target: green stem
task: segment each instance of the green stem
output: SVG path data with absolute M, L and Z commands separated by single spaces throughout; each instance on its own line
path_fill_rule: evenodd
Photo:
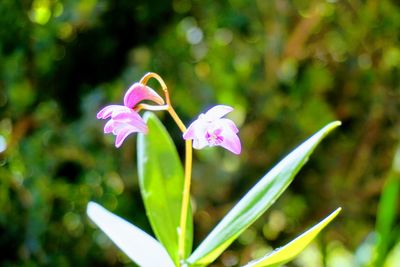
M 180 218 L 179 234 L 178 245 L 178 253 L 180 261 L 179 265 L 182 266 L 183 261 L 185 256 L 185 245 L 187 221 L 189 207 L 190 197 L 191 171 L 192 172 L 192 140 L 185 140 L 185 163 L 184 182 L 184 186 L 182 196 L 182 202 Z M 157 108 L 143 104 L 139 107 L 144 109 L 148 108 L 152 110 L 167 110 L 183 134 L 186 130 L 185 126 L 173 108 L 171 104 L 168 90 L 166 85 L 162 78 L 158 74 L 150 72 L 143 76 L 140 82 L 145 85 L 150 78 L 155 78 L 160 84 L 163 90 L 165 95 L 166 105 Z
M 186 230 L 186 226 L 189 207 L 190 197 L 191 171 L 192 172 L 192 140 L 185 140 L 185 163 L 184 184 L 182 196 L 182 202 L 181 211 L 179 232 L 178 249 L 178 253 L 180 260 L 180 266 L 185 257 L 185 248 Z M 182 132 L 186 132 L 186 128 L 175 111 L 172 107 L 169 102 L 169 98 L 167 98 L 167 105 L 169 105 L 168 111 Z
M 181 260 L 183 260 L 185 256 L 185 247 L 186 229 L 186 225 L 189 207 L 190 195 L 191 174 L 192 166 L 192 144 L 191 140 L 185 140 L 185 173 L 184 186 L 182 198 L 182 203 L 180 223 L 180 232 L 178 245 L 179 249 L 179 255 Z

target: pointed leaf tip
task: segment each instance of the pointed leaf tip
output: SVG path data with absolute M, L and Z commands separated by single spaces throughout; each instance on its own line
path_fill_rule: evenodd
M 326 129 L 327 130 L 326 133 L 327 134 L 331 131 L 338 127 L 342 125 L 342 122 L 337 120 L 337 121 L 330 122 L 330 123 L 326 125 L 323 129 Z
M 282 247 L 274 250 L 263 257 L 252 261 L 243 267 L 259 267 L 280 266 L 288 262 L 294 258 L 304 250 L 316 237 L 339 213 L 343 208 L 339 207 L 324 219 L 296 238 L 289 243 Z
M 338 120 L 336 121 L 334 121 L 330 123 L 333 127 L 337 127 L 342 125 L 342 122 Z

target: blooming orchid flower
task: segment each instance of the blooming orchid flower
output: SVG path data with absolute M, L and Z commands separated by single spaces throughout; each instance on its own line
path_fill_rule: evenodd
M 222 117 L 229 113 L 234 109 L 232 107 L 224 105 L 218 105 L 199 115 L 198 119 L 191 123 L 187 130 L 182 137 L 186 140 L 193 139 L 193 147 L 196 149 L 201 149 L 207 146 L 220 146 L 230 151 L 235 154 L 240 154 L 241 150 L 241 145 L 239 137 L 237 136 L 238 130 L 233 121 Z
M 147 133 L 147 127 L 145 122 L 133 108 L 140 102 L 144 100 L 149 100 L 161 105 L 164 104 L 164 100 L 152 89 L 140 83 L 134 83 L 127 91 L 124 97 L 124 105 L 109 105 L 100 110 L 97 114 L 97 119 L 109 119 L 104 128 L 104 133 L 112 133 L 116 136 L 115 145 L 117 148 L 121 146 L 126 137 L 132 133 L 136 132 Z

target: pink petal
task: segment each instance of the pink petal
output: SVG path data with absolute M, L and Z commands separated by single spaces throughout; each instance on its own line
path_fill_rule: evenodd
M 124 105 L 127 107 L 132 108 L 138 104 L 140 102 L 144 100 L 150 100 L 160 105 L 164 105 L 164 100 L 152 89 L 140 83 L 134 83 L 128 90 L 125 95 L 124 98 Z
M 119 110 L 125 106 L 119 105 L 109 105 L 100 110 L 97 114 L 97 119 L 106 119 L 112 115 L 115 111 Z
M 127 136 L 136 131 L 135 130 L 135 129 L 131 127 L 127 127 L 123 129 L 121 129 L 117 135 L 115 140 L 115 144 L 116 148 L 119 148 L 122 144 L 124 140 L 125 140 Z
M 230 131 L 224 131 L 223 134 L 223 140 L 219 145 L 230 151 L 235 154 L 240 154 L 241 152 L 241 143 L 239 138 L 234 132 Z
M 210 109 L 204 114 L 206 119 L 206 120 L 211 121 L 216 120 L 221 118 L 233 110 L 233 108 L 229 106 L 225 105 L 216 105 Z
M 113 132 L 114 134 L 118 134 L 123 129 L 128 127 L 133 129 L 137 132 L 147 133 L 148 129 L 146 124 L 144 122 L 140 123 L 138 123 L 134 121 L 126 121 L 114 120 L 114 127 Z
M 107 133 L 105 134 L 113 132 L 115 125 L 114 120 L 111 119 L 105 124 L 104 129 L 104 133 Z
M 112 119 L 113 118 L 119 114 L 124 113 L 128 113 L 135 112 L 132 109 L 122 105 L 117 105 L 116 108 L 115 106 L 111 115 Z
M 137 128 L 139 132 L 145 132 L 147 131 L 147 127 L 145 122 L 136 112 L 132 111 L 128 113 L 120 113 L 113 117 L 113 120 L 117 121 L 120 123 L 122 123 L 130 125 L 133 127 Z
M 112 118 L 114 119 L 123 120 L 133 120 L 144 121 L 141 117 L 137 112 L 132 110 L 128 108 L 126 109 L 128 110 L 121 112 L 116 112 L 112 114 Z

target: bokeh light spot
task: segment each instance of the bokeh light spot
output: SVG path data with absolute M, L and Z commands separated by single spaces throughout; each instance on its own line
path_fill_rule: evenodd
M 63 223 L 68 230 L 72 232 L 74 231 L 80 226 L 81 222 L 80 216 L 77 214 L 72 212 L 68 212 L 64 215 L 63 219 Z
M 221 260 L 225 267 L 226 266 L 235 266 L 238 262 L 238 257 L 233 251 L 229 251 L 229 250 L 225 252 L 224 252 L 221 257 Z
M 358 57 L 358 64 L 360 68 L 365 69 L 369 69 L 371 67 L 372 63 L 370 56 L 367 54 L 363 54 Z
M 122 193 L 124 189 L 124 185 L 120 177 L 117 173 L 113 173 L 107 178 L 106 179 L 106 183 L 109 188 L 113 190 L 114 193 L 118 195 Z
M 256 237 L 256 233 L 254 229 L 250 228 L 248 228 L 240 235 L 238 239 L 241 244 L 244 245 L 248 245 L 254 242 L 254 241 Z
M 65 40 L 70 39 L 73 33 L 73 28 L 71 24 L 69 23 L 65 23 L 61 25 L 58 30 L 58 34 L 59 38 Z
M 278 71 L 278 76 L 281 81 L 285 83 L 290 83 L 293 81 L 297 74 L 298 68 L 298 64 L 296 60 L 292 58 L 287 58 L 287 59 L 283 61 Z
M 58 17 L 62 15 L 64 11 L 64 7 L 62 3 L 58 2 L 54 5 L 53 13 L 54 17 Z
M 186 38 L 189 43 L 193 45 L 198 44 L 203 40 L 203 31 L 198 27 L 192 27 L 188 29 L 186 33 Z
M 385 51 L 383 57 L 383 63 L 386 68 L 392 68 L 400 65 L 400 49 L 396 47 L 391 47 Z
M 49 1 L 43 0 L 35 0 L 32 5 L 32 8 L 29 14 L 29 16 L 32 22 L 42 25 L 45 25 L 50 19 L 52 14 L 50 9 L 49 6 Z
M 5 136 L 0 135 L 0 153 L 4 152 L 5 151 L 7 147 L 7 143 L 5 138 L 3 137 Z
M 204 62 L 198 62 L 195 67 L 195 71 L 196 75 L 200 78 L 205 78 L 209 75 L 210 71 L 210 67 L 208 63 Z
M 220 28 L 216 30 L 215 34 L 215 38 L 216 42 L 220 45 L 225 46 L 231 43 L 233 39 L 233 35 L 232 31 L 226 28 Z

